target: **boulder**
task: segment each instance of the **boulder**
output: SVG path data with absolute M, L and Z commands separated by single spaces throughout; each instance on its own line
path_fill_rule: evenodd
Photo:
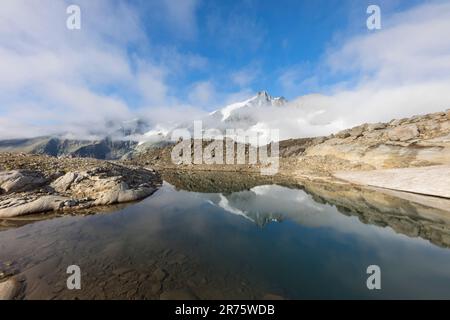
M 418 137 L 419 135 L 419 131 L 417 126 L 413 124 L 413 125 L 402 126 L 391 129 L 388 133 L 388 136 L 391 141 L 407 141 Z
M 58 196 L 53 196 L 49 195 L 40 197 L 34 200 L 29 201 L 21 199 L 10 199 L 5 203 L 0 202 L 0 218 L 8 218 L 20 216 L 30 214 L 47 212 L 51 211 L 55 211 L 61 209 L 66 201 L 70 199 Z
M 47 179 L 43 177 L 41 173 L 35 171 L 27 170 L 14 170 L 12 171 L 0 172 L 0 188 L 6 193 L 21 192 L 26 191 L 33 190 L 42 186 L 47 182 Z
M 189 290 L 178 289 L 180 290 L 172 290 L 163 292 L 160 296 L 160 300 L 196 300 L 199 298 Z
M 20 292 L 21 286 L 19 282 L 14 278 L 12 278 L 8 280 L 3 282 L 0 282 L 0 300 L 12 300 L 16 298 Z
M 366 128 L 366 125 L 360 125 L 362 126 L 358 126 L 351 129 L 350 130 L 349 132 L 350 136 L 354 137 L 358 137 L 362 136 L 362 135 Z
M 59 192 L 65 192 L 70 189 L 70 188 L 72 184 L 78 176 L 78 173 L 74 172 L 70 172 L 62 176 L 54 181 L 51 185 L 52 188 Z
M 367 131 L 372 131 L 385 129 L 388 126 L 384 123 L 376 123 L 372 124 L 368 124 L 367 127 Z

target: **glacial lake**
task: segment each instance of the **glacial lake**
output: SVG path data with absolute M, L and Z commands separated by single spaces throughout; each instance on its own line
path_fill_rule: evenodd
M 241 186 L 231 177 L 225 186 L 216 174 L 206 180 L 189 177 L 185 179 L 172 176 L 166 178 L 163 187 L 150 197 L 140 202 L 110 209 L 107 213 L 93 208 L 95 214 L 56 216 L 0 230 L 0 270 L 6 275 L 15 275 L 23 284 L 22 297 L 26 299 L 160 299 L 187 298 L 210 299 L 250 299 L 273 298 L 296 299 L 369 299 L 450 298 L 450 214 L 389 196 L 356 190 L 335 190 L 322 186 L 297 187 L 255 181 L 253 185 Z M 69 265 L 78 265 L 81 270 L 81 290 L 68 290 L 66 286 L 66 270 Z M 371 265 L 378 265 L 381 271 L 381 290 L 367 289 L 367 268 Z

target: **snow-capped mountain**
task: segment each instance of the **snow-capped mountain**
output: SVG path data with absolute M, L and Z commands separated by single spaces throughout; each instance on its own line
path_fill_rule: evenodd
M 244 101 L 231 104 L 225 107 L 211 113 L 210 115 L 214 117 L 220 115 L 223 122 L 227 121 L 230 122 L 234 119 L 239 118 L 239 114 L 248 111 L 255 111 L 255 108 L 261 107 L 272 106 L 282 106 L 287 103 L 286 99 L 283 97 L 273 97 L 269 95 L 266 91 L 261 91 L 255 96 L 251 98 Z
M 202 126 L 204 130 L 212 128 L 221 130 L 230 129 L 240 129 L 247 130 L 259 124 L 257 115 L 266 109 L 282 107 L 287 104 L 287 100 L 283 97 L 273 97 L 265 91 L 261 91 L 254 96 L 246 100 L 228 105 L 212 112 L 201 119 L 196 120 L 202 120 Z M 140 144 L 156 141 L 160 142 L 164 140 L 169 140 L 173 130 L 182 128 L 193 132 L 193 122 L 181 123 L 169 129 L 161 125 L 156 126 L 143 135 Z

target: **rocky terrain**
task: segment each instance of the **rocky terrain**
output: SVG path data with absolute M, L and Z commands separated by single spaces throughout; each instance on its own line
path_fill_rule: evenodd
M 428 170 L 431 170 L 437 184 L 444 186 L 449 183 L 445 169 L 440 175 L 438 169 L 450 164 L 450 110 L 442 112 L 393 120 L 387 123 L 365 124 L 324 137 L 296 139 L 281 141 L 279 145 L 280 162 L 278 175 L 296 179 L 300 181 L 314 181 L 319 180 L 334 181 L 339 178 L 352 183 L 364 185 L 370 185 L 365 178 L 356 179 L 345 179 L 345 172 L 371 172 L 371 176 L 379 174 L 372 170 L 408 168 L 421 168 L 421 177 L 428 176 Z M 160 170 L 169 169 L 188 171 L 202 171 L 245 172 L 260 172 L 262 165 L 196 164 L 176 165 L 171 160 L 172 145 L 141 152 L 124 163 L 136 165 L 151 165 Z M 414 181 L 411 188 L 405 191 L 441 196 L 449 191 L 423 188 L 428 179 L 418 181 L 414 170 L 407 173 L 399 172 L 397 176 L 404 176 L 403 182 Z M 248 160 L 249 148 L 246 144 L 246 159 Z M 208 143 L 203 142 L 204 151 Z M 389 186 L 381 184 L 376 186 L 384 187 Z M 401 190 L 393 186 L 392 190 Z M 425 189 L 431 191 L 421 192 Z M 339 172 L 340 176 L 335 175 Z
M 303 158 L 318 157 L 330 157 L 374 169 L 417 167 L 445 164 L 450 164 L 450 110 L 443 112 L 393 120 L 388 123 L 365 124 L 339 132 L 326 138 L 321 142 L 306 149 L 302 156 Z
M 134 151 L 138 142 L 122 140 L 114 140 L 107 138 L 100 140 L 82 140 L 68 139 L 57 137 L 38 137 L 29 139 L 17 139 L 0 141 L 0 152 L 20 152 L 34 154 L 48 155 L 56 157 L 75 157 L 103 159 L 110 160 L 115 159 L 119 159 Z
M 245 172 L 260 172 L 261 165 L 175 164 L 171 160 L 172 144 L 144 150 L 136 154 L 129 159 L 113 163 L 86 158 L 82 159 L 56 158 L 44 156 L 34 156 L 15 153 L 0 153 L 0 217 L 9 217 L 44 211 L 66 210 L 138 200 L 152 193 L 160 180 L 154 172 L 138 168 L 150 166 L 157 170 Z M 280 165 L 278 175 L 297 179 L 301 181 L 346 179 L 345 172 L 399 168 L 421 168 L 422 176 L 427 176 L 427 168 L 432 168 L 441 185 L 445 185 L 444 176 L 435 172 L 438 165 L 450 165 L 450 111 L 443 112 L 390 121 L 386 123 L 365 124 L 324 137 L 285 140 L 280 142 Z M 362 178 L 357 180 L 347 179 L 351 183 L 363 184 L 367 179 Z M 93 156 L 87 150 L 78 156 Z M 246 145 L 246 158 L 251 147 Z M 442 196 L 443 192 L 439 192 L 429 194 Z M 203 149 L 209 142 L 203 141 Z M 344 172 L 339 176 L 335 176 L 336 172 Z
M 450 109 L 448 111 L 392 121 L 388 123 L 365 124 L 324 137 L 296 139 L 281 141 L 279 145 L 280 158 L 280 173 L 317 176 L 331 176 L 335 171 L 354 170 L 362 170 L 430 166 L 450 163 Z M 243 165 L 189 165 L 177 166 L 172 163 L 170 156 L 173 145 L 169 145 L 139 153 L 129 162 L 136 164 L 150 164 L 162 168 L 172 168 L 200 170 L 241 171 L 259 171 L 259 166 Z
M 80 159 L 56 158 L 47 156 L 10 153 L 0 153 L 0 218 L 8 218 L 30 214 L 54 211 L 70 211 L 98 206 L 135 201 L 151 195 L 162 183 L 159 174 L 153 170 L 139 167 L 128 166 L 92 159 Z

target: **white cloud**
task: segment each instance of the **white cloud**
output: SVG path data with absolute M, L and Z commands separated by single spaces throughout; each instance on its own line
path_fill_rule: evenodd
M 269 127 L 283 128 L 287 136 L 302 136 L 328 134 L 334 131 L 367 122 L 388 121 L 392 119 L 446 110 L 450 107 L 450 96 L 448 92 L 450 85 L 450 38 L 448 34 L 450 27 L 450 2 L 433 2 L 418 6 L 383 20 L 383 30 L 372 32 L 349 39 L 340 46 L 329 49 L 324 59 L 324 65 L 318 67 L 315 76 L 304 78 L 300 75 L 302 70 L 295 67 L 282 74 L 278 80 L 285 88 L 301 90 L 302 86 L 315 86 L 326 68 L 326 75 L 344 79 L 327 89 L 330 93 L 326 95 L 317 94 L 301 97 L 290 103 L 294 110 L 282 115 L 285 120 L 268 115 Z
M 248 66 L 241 69 L 232 73 L 231 74 L 231 81 L 235 84 L 242 88 L 243 87 L 248 87 L 257 77 L 261 75 L 261 68 L 259 64 L 260 63 L 253 63 Z
M 258 65 L 251 65 L 228 75 L 219 75 L 218 79 L 226 79 L 240 88 L 236 93 L 225 93 L 217 79 L 202 81 L 193 84 L 185 102 L 173 94 L 182 90 L 169 82 L 183 70 L 207 69 L 208 60 L 193 53 L 181 53 L 175 48 L 158 48 L 157 55 L 148 38 L 138 10 L 126 1 L 115 1 L 115 6 L 106 0 L 77 0 L 82 9 L 82 31 L 69 31 L 65 26 L 67 1 L 61 0 L 3 0 L 0 12 L 0 138 L 21 137 L 69 131 L 82 135 L 107 129 L 107 121 L 124 120 L 140 115 L 151 118 L 153 123 L 182 121 L 203 114 L 199 107 L 209 108 L 245 99 L 254 94 L 249 85 L 260 75 Z M 320 89 L 324 78 L 342 79 L 334 85 L 326 87 L 327 95 L 309 95 L 296 99 L 282 113 L 277 109 L 259 114 L 258 119 L 270 128 L 281 128 L 283 138 L 326 134 L 364 122 L 373 122 L 443 110 L 450 108 L 450 38 L 447 34 L 450 29 L 450 2 L 430 2 L 391 16 L 383 18 L 383 29 L 354 37 L 327 51 L 321 64 L 314 73 L 311 66 L 302 64 L 284 70 L 277 82 L 291 92 L 314 88 Z M 238 12 L 228 18 L 212 15 L 207 23 L 211 33 L 216 32 L 225 46 L 238 43 L 244 50 L 256 51 L 263 43 L 264 33 L 256 17 L 244 20 Z M 166 22 L 190 37 L 196 34 L 196 12 L 199 2 L 194 0 L 182 1 L 165 0 L 157 5 L 164 6 Z M 131 47 L 141 48 L 145 55 L 131 54 L 126 50 Z
M 84 136 L 107 129 L 108 121 L 121 121 L 131 118 L 134 112 L 129 106 L 131 101 L 142 108 L 163 107 L 178 103 L 176 98 L 171 96 L 167 76 L 171 71 L 167 67 L 152 60 L 155 56 L 138 56 L 127 51 L 130 46 L 146 50 L 150 47 L 138 11 L 125 1 L 115 1 L 114 4 L 106 0 L 81 0 L 76 3 L 81 7 L 82 29 L 74 31 L 66 29 L 66 8 L 69 2 L 62 0 L 29 1 L 25 0 L 3 0 L 0 12 L 0 110 L 0 138 L 10 138 L 70 131 L 77 135 Z M 195 1 L 187 1 L 178 7 L 171 1 L 166 1 L 167 9 L 174 18 L 183 18 L 194 5 Z M 201 57 L 188 55 L 188 60 L 194 67 L 202 63 Z M 172 56 L 178 56 L 178 60 L 184 60 L 184 55 L 172 50 Z M 177 72 L 181 69 L 178 64 Z
M 214 99 L 215 99 L 217 94 L 214 85 L 209 81 L 203 81 L 194 84 L 191 90 L 188 95 L 189 102 L 193 105 L 200 106 L 207 106 L 215 103 Z

